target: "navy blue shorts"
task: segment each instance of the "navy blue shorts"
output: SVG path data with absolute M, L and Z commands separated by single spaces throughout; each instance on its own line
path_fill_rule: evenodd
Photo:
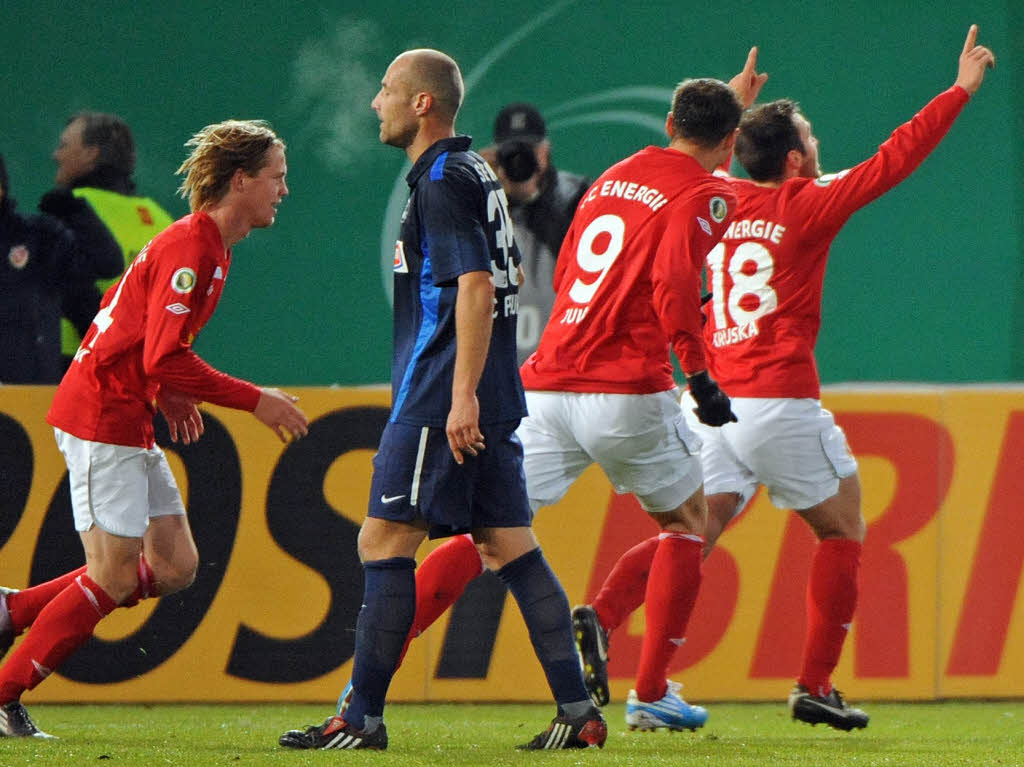
M 481 427 L 487 448 L 477 456 L 466 455 L 463 465 L 456 464 L 443 428 L 411 426 L 397 423 L 388 423 L 374 458 L 368 516 L 411 524 L 426 524 L 430 538 L 437 538 L 465 533 L 477 528 L 530 526 L 532 519 L 523 470 L 523 448 L 515 432 L 518 421 Z

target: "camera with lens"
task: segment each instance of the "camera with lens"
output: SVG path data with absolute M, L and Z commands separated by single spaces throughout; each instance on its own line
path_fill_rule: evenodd
M 539 167 L 533 143 L 519 139 L 509 139 L 498 146 L 496 153 L 497 164 L 501 167 L 509 181 L 517 184 L 528 180 L 536 173 Z

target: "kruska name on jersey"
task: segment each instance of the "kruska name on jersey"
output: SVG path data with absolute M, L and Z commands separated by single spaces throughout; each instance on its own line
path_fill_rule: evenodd
M 738 343 L 759 335 L 757 323 L 758 322 L 754 321 L 741 326 L 734 326 L 714 331 L 712 338 L 712 345 L 717 348 Z

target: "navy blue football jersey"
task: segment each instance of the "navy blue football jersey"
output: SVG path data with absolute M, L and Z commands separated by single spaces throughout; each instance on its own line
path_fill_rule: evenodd
M 490 166 L 477 154 L 469 150 L 471 139 L 464 135 L 438 141 L 422 154 L 406 177 L 411 193 L 403 214 L 394 260 L 394 352 L 392 368 L 392 422 L 418 426 L 444 427 L 450 410 L 456 346 L 455 308 L 459 275 L 475 271 L 491 272 L 496 292 L 489 354 L 477 389 L 481 425 L 518 420 L 527 413 L 517 365 L 516 328 L 518 308 L 518 267 L 520 256 L 515 244 L 505 193 Z

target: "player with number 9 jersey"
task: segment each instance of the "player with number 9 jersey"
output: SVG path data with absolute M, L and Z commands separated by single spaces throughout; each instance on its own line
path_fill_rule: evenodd
M 231 261 L 231 250 L 224 248 L 217 224 L 207 213 L 200 211 L 184 217 L 156 237 L 140 252 L 120 280 L 106 291 L 99 310 L 55 396 L 47 418 L 50 424 L 81 439 L 112 444 L 150 448 L 155 443 L 152 419 L 156 410 L 154 403 L 160 385 L 165 385 L 201 400 L 248 411 L 254 410 L 261 395 L 258 386 L 215 370 L 192 350 L 192 342 L 211 316 L 221 296 Z
M 704 257 L 727 229 L 735 204 L 735 195 L 726 181 L 708 173 L 692 156 L 674 149 L 650 146 L 617 163 L 603 173 L 583 197 L 562 246 L 555 272 L 556 301 L 537 350 L 520 369 L 527 390 L 647 394 L 675 388 L 669 349 L 673 349 L 685 374 L 707 368 L 701 335 L 700 272 Z

